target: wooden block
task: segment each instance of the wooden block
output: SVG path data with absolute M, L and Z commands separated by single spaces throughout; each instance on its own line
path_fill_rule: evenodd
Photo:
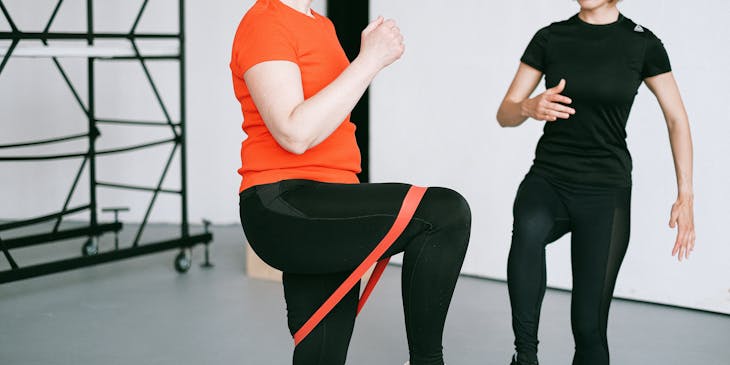
M 275 269 L 268 265 L 259 258 L 247 242 L 246 247 L 246 274 L 253 278 L 281 282 L 281 271 Z

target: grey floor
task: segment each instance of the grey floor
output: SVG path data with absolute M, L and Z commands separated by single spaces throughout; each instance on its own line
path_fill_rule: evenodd
M 197 267 L 203 255 L 201 248 L 194 251 L 195 266 L 185 275 L 176 274 L 172 266 L 174 251 L 8 284 L 0 285 L 0 364 L 287 364 L 293 346 L 285 326 L 285 313 L 280 284 L 249 279 L 244 274 L 244 252 L 240 227 L 216 227 L 212 255 L 216 267 L 210 271 Z M 614 301 L 609 329 L 612 363 L 621 365 L 672 364 L 730 365 L 730 317 L 623 301 Z M 459 282 L 449 316 L 444 341 L 447 364 L 508 364 L 512 341 L 506 285 L 502 283 L 465 277 Z M 359 318 L 351 345 L 348 364 L 402 364 L 407 357 L 398 280 L 400 268 L 393 266 L 388 268 L 374 295 Z M 569 324 L 569 293 L 548 290 L 543 309 L 541 331 L 541 360 L 544 365 L 570 364 L 573 344 Z M 18 251 L 20 262 L 36 262 L 48 257 L 76 255 L 81 242 L 72 241 L 51 247 Z M 165 236 L 175 230 L 168 226 L 154 226 L 148 239 Z M 106 237 L 101 248 L 107 250 L 111 243 Z M 8 268 L 0 256 L 0 271 Z

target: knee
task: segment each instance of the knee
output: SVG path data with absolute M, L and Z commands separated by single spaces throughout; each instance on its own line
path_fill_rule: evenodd
M 554 225 L 553 218 L 546 212 L 536 211 L 519 214 L 515 214 L 513 225 L 513 245 L 518 244 L 534 244 L 543 247 Z
M 579 319 L 575 318 L 573 322 L 572 328 L 575 341 L 577 346 L 585 348 L 598 347 L 602 347 L 603 341 L 605 337 L 600 325 L 595 320 L 583 319 Z
M 423 207 L 428 220 L 439 228 L 465 229 L 469 232 L 471 225 L 471 212 L 470 207 L 466 199 L 459 193 L 451 189 L 440 187 L 430 187 L 427 191 L 424 201 L 426 206 Z

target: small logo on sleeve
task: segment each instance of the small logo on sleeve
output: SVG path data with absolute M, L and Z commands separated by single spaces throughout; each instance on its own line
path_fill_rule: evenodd
M 636 27 L 634 29 L 635 32 L 644 32 L 644 28 L 640 25 L 636 25 Z

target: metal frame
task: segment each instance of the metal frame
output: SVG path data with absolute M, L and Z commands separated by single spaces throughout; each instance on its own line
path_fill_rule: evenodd
M 144 0 L 129 33 L 94 33 L 93 0 L 86 0 L 87 33 L 50 32 L 50 29 L 64 0 L 58 0 L 49 20 L 42 32 L 23 32 L 15 24 L 2 0 L 0 0 L 0 10 L 10 24 L 11 32 L 0 32 L 0 40 L 11 40 L 10 47 L 0 62 L 0 76 L 17 46 L 22 40 L 40 40 L 44 45 L 48 45 L 48 40 L 85 40 L 89 46 L 93 46 L 96 39 L 111 39 L 128 40 L 134 51 L 134 56 L 101 58 L 92 56 L 87 57 L 88 101 L 86 106 L 57 57 L 51 57 L 54 64 L 88 120 L 88 132 L 56 138 L 0 145 L 0 151 L 12 148 L 22 148 L 83 139 L 88 139 L 88 150 L 74 153 L 47 155 L 0 156 L 0 162 L 14 162 L 65 159 L 80 159 L 81 163 L 60 212 L 15 222 L 0 224 L 1 232 L 46 222 L 55 221 L 52 232 L 0 240 L 0 249 L 10 265 L 10 270 L 0 271 L 0 284 L 24 279 L 176 248 L 181 249 L 175 261 L 176 270 L 184 273 L 190 266 L 189 251 L 197 244 L 205 244 L 205 267 L 213 266 L 208 262 L 208 248 L 213 236 L 208 230 L 209 222 L 204 221 L 205 229 L 201 234 L 191 235 L 188 220 L 187 189 L 186 132 L 185 27 L 184 0 L 178 1 L 179 29 L 175 34 L 151 33 L 138 33 L 137 28 L 150 0 Z M 101 61 L 120 61 L 138 61 L 165 117 L 163 121 L 118 120 L 98 119 L 95 113 L 95 63 Z M 171 151 L 155 186 L 138 186 L 121 183 L 99 181 L 96 174 L 97 156 L 139 150 L 164 144 L 172 144 Z M 97 213 L 98 207 L 96 192 L 98 188 L 120 189 L 152 192 L 152 196 L 146 208 L 144 218 L 130 246 L 119 249 L 118 234 L 122 228 L 117 212 L 125 208 L 108 209 L 116 215 L 113 223 L 100 224 Z M 142 235 L 147 225 L 150 214 L 160 193 L 179 195 L 181 202 L 181 215 L 180 236 L 170 240 L 140 244 Z M 9 250 L 79 237 L 87 237 L 82 257 L 23 267 L 19 266 L 12 256 Z M 96 140 L 101 136 L 98 127 L 104 124 L 169 128 L 172 138 L 108 150 L 96 150 Z M 180 121 L 173 121 L 147 66 L 147 62 L 159 60 L 177 61 L 179 65 L 180 95 Z M 142 56 L 137 41 L 141 39 L 166 39 L 179 41 L 179 54 L 166 56 Z M 69 204 L 75 192 L 83 172 L 88 167 L 91 196 L 87 205 L 69 208 Z M 174 158 L 179 151 L 180 157 L 180 190 L 163 189 L 162 186 Z M 61 230 L 60 226 L 64 216 L 89 211 L 89 225 L 80 228 Z M 113 232 L 115 236 L 115 249 L 110 252 L 99 253 L 94 250 L 98 237 L 107 232 Z

